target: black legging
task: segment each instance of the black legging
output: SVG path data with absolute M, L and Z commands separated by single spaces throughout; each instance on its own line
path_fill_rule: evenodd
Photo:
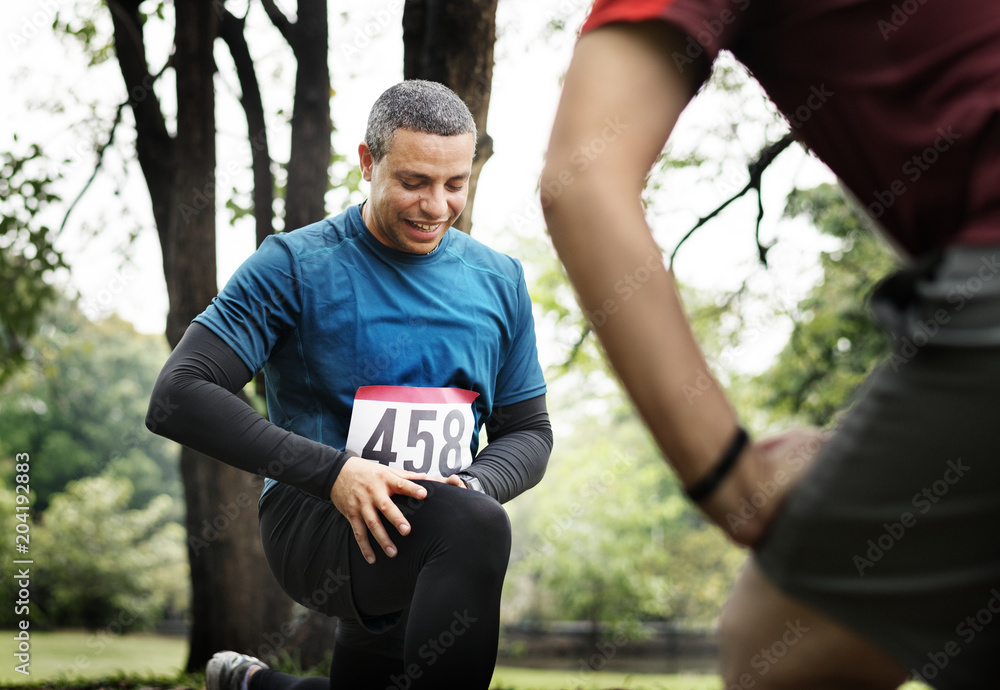
M 301 678 L 271 670 L 260 670 L 252 677 L 248 685 L 248 690 L 329 690 L 333 688 L 343 688 L 394 687 L 393 677 L 401 679 L 406 677 L 402 661 L 373 653 L 346 649 L 338 644 L 334 650 L 334 655 L 329 678 L 321 677 Z M 401 682 L 394 685 L 401 690 L 411 687 Z
M 288 593 L 299 601 L 314 596 L 313 607 L 341 617 L 328 686 L 332 688 L 378 689 L 394 688 L 413 690 L 448 687 L 488 688 L 495 664 L 499 635 L 500 594 L 510 552 L 510 526 L 505 510 L 493 499 L 474 491 L 430 481 L 420 481 L 429 493 L 423 501 L 400 496 L 394 499 L 411 524 L 411 533 L 404 538 L 382 518 L 398 549 L 397 557 L 389 558 L 376 547 L 376 563 L 365 562 L 345 520 L 330 502 L 321 501 L 291 487 L 278 486 L 269 493 L 261 507 L 261 531 L 266 554 L 276 576 Z M 251 690 L 315 690 L 326 687 L 326 679 L 300 679 L 271 671 L 259 671 L 252 680 Z M 331 572 L 336 572 L 346 560 L 350 586 L 337 588 L 323 599 L 325 606 L 316 606 L 317 585 Z M 370 633 L 353 614 L 356 608 L 372 628 L 372 621 L 401 620 L 382 634 Z

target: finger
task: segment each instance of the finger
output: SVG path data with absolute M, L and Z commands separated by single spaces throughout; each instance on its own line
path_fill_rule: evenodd
M 386 469 L 395 474 L 406 479 L 415 480 L 429 479 L 429 478 L 426 472 L 418 472 L 406 470 L 402 470 L 388 466 Z
M 368 563 L 374 563 L 375 556 L 368 539 L 368 530 L 365 524 L 365 521 L 358 517 L 353 517 L 350 521 L 355 538 L 358 544 L 363 556 Z
M 422 499 L 426 497 L 428 491 L 424 487 L 400 477 L 390 479 L 387 483 L 387 488 L 391 494 L 403 494 L 415 498 Z M 432 480 L 429 477 L 423 479 Z
M 372 511 L 366 515 L 365 522 L 372 535 L 385 553 L 390 557 L 394 557 L 398 551 L 388 534 L 377 512 Z M 395 506 L 389 501 L 389 505 Z
M 430 481 L 440 483 L 453 483 L 451 480 L 451 475 L 447 478 L 439 476 L 428 476 L 424 481 Z
M 399 508 L 390 498 L 386 497 L 380 505 L 376 506 L 389 522 L 394 525 L 401 535 L 405 536 L 410 532 L 411 526 Z

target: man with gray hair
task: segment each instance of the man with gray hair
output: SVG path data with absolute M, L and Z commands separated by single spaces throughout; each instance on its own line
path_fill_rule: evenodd
M 476 127 L 466 105 L 446 86 L 411 80 L 390 88 L 375 103 L 359 153 L 363 178 L 370 183 L 370 198 L 338 215 L 297 230 L 272 236 L 239 268 L 216 299 L 192 324 L 163 369 L 152 399 L 168 396 L 178 409 L 156 431 L 229 464 L 267 477 L 259 505 L 261 536 L 269 566 L 282 588 L 302 606 L 339 618 L 330 677 L 301 679 L 273 671 L 256 657 L 222 651 L 209 662 L 205 679 L 209 690 L 488 687 L 497 658 L 500 594 L 509 556 L 511 527 L 501 504 L 539 482 L 553 443 L 529 300 L 520 263 L 451 228 L 465 206 L 476 138 Z M 264 370 L 270 421 L 263 419 L 234 395 L 260 370 Z M 491 443 L 479 453 L 479 432 L 485 422 Z

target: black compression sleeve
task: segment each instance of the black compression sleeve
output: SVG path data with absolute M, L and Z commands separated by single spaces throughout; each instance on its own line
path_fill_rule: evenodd
M 553 442 L 553 437 L 544 394 L 526 401 L 494 408 L 486 426 L 490 443 L 479 453 L 470 467 L 462 473 L 472 476 L 480 481 L 486 493 L 502 503 L 506 502 L 540 482 L 544 473 Z
M 348 454 L 284 430 L 265 419 L 236 395 L 252 378 L 252 374 L 233 349 L 205 326 L 193 322 L 165 364 L 155 384 L 145 424 L 152 431 L 240 469 L 287 483 L 326 500 Z

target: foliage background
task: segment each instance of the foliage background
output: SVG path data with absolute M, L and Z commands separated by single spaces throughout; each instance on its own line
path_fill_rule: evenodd
M 5 294 L 0 346 L 0 493 L 4 505 L 13 505 L 13 455 L 26 449 L 42 461 L 32 465 L 33 545 L 47 565 L 32 586 L 33 619 L 41 626 L 103 629 L 117 622 L 126 632 L 184 619 L 189 604 L 176 446 L 146 432 L 142 422 L 153 382 L 168 352 L 162 337 L 144 334 L 91 299 L 81 299 L 67 281 L 54 227 L 79 187 L 59 186 L 60 175 L 86 165 L 55 160 L 21 137 L 5 157 L 0 193 L 5 223 L 0 229 L 0 282 Z M 557 441 L 546 478 L 537 488 L 510 504 L 515 546 L 504 596 L 504 621 L 536 625 L 567 620 L 589 623 L 597 635 L 658 622 L 684 627 L 711 627 L 744 556 L 681 497 L 680 489 L 608 371 L 547 243 L 532 189 L 532 200 L 509 199 L 502 214 L 483 197 L 475 236 L 522 258 L 529 276 L 544 353 Z M 741 202 L 704 229 L 677 256 L 685 300 L 716 374 L 727 384 L 739 413 L 758 436 L 796 423 L 829 425 L 888 345 L 859 299 L 894 265 L 890 254 L 870 233 L 835 184 L 793 190 L 772 181 L 799 179 L 782 165 L 810 158 L 798 149 L 782 156 L 764 191 L 769 214 L 765 229 L 773 269 L 757 266 L 753 236 L 755 209 Z M 722 62 L 704 95 L 714 116 L 693 115 L 686 125 L 689 135 L 667 151 L 649 180 L 646 202 L 659 240 L 668 252 L 685 228 L 742 185 L 746 161 L 785 128 L 744 73 Z M 105 169 L 115 193 L 103 194 L 110 210 L 81 207 L 76 240 L 99 237 L 110 213 L 131 235 L 112 262 L 129 292 L 136 239 L 144 230 L 130 203 L 128 137 L 124 134 Z M 226 232 L 245 232 L 249 197 L 244 181 L 233 179 L 225 191 Z M 358 178 L 345 155 L 336 155 L 333 175 L 344 182 L 331 190 L 327 204 L 333 209 L 358 200 Z M 89 95 L 89 155 L 100 147 L 109 104 Z M 582 3 L 565 11 L 555 4 L 544 41 L 561 42 L 559 25 L 573 25 L 584 8 Z M 101 25 L 84 15 L 64 28 L 86 42 L 100 35 Z M 791 280 L 781 271 L 808 251 L 820 258 Z M 92 70 L 112 57 L 94 43 Z M 13 533 L 15 516 L 5 509 L 0 519 L 5 534 Z M 13 544 L 0 543 L 1 562 L 11 563 Z M 701 260 L 704 243 L 715 246 L 711 267 Z M 503 185 L 486 167 L 481 187 Z M 12 578 L 4 577 L 0 597 L 12 600 Z M 15 620 L 9 607 L 0 610 L 0 627 Z M 270 79 L 280 84 L 288 68 L 277 65 Z M 509 48 L 498 53 L 498 65 L 514 59 Z M 15 305 L 28 308 L 34 320 L 9 310 Z M 532 128 L 548 126 L 540 115 Z

